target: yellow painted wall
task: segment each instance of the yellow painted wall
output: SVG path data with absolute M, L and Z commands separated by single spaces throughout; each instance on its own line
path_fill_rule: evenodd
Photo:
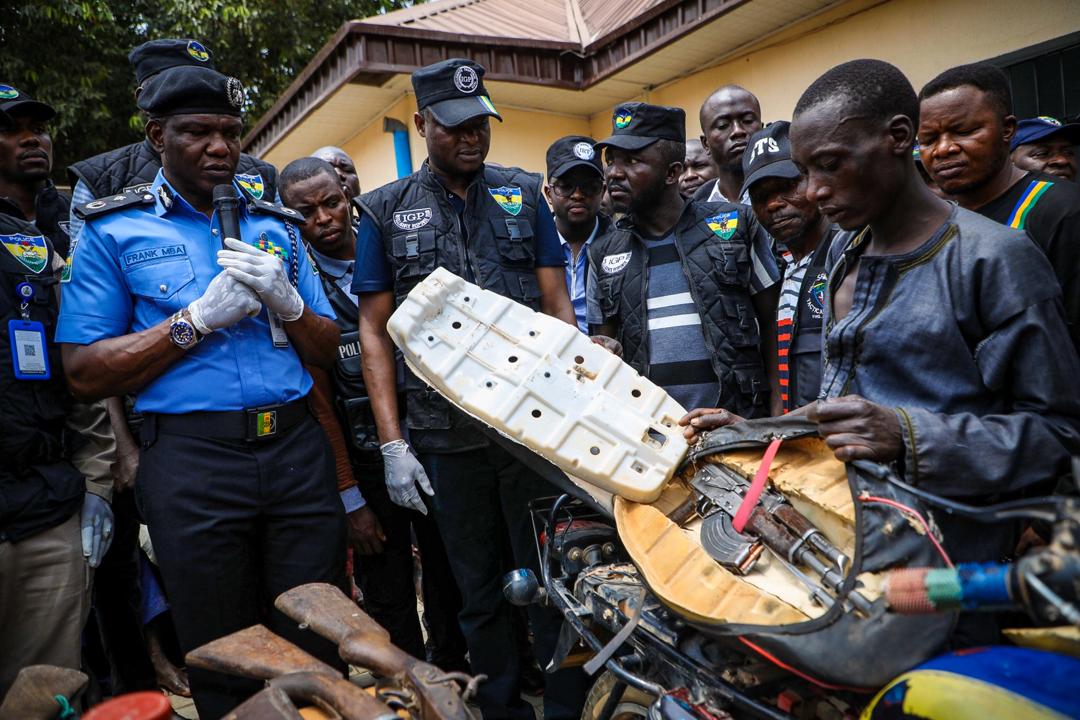
M 942 70 L 957 64 L 987 59 L 1080 30 L 1080 0 L 850 0 L 754 45 L 734 58 L 626 99 L 680 106 L 687 110 L 687 136 L 698 135 L 697 109 L 711 91 L 730 81 L 744 85 L 760 98 L 765 121 L 788 119 L 800 94 L 818 75 L 838 63 L 861 57 L 875 57 L 895 63 L 908 75 L 916 89 Z M 543 173 L 547 146 L 558 137 L 570 134 L 587 134 L 599 139 L 611 134 L 611 111 L 580 117 L 496 104 L 506 122 L 493 122 L 490 161 Z M 372 189 L 397 177 L 392 136 L 382 130 L 382 117 L 394 117 L 408 125 L 414 170 L 426 156 L 424 142 L 413 128 L 414 95 L 404 94 L 343 144 L 356 163 L 362 189 Z M 708 31 L 723 32 L 723 18 Z
M 651 90 L 646 96 L 649 102 L 686 108 L 688 136 L 699 134 L 697 112 L 704 99 L 716 88 L 727 83 L 739 83 L 756 94 L 761 102 L 763 116 L 766 121 L 788 119 L 801 93 L 817 77 L 832 66 L 853 59 L 869 57 L 885 60 L 898 66 L 909 78 L 917 90 L 938 73 L 955 65 L 985 60 L 1080 30 L 1080 0 L 888 0 L 854 0 L 794 26 L 729 61 Z M 610 128 L 610 111 L 592 116 L 593 133 L 603 133 Z M 716 25 L 722 31 L 722 18 Z

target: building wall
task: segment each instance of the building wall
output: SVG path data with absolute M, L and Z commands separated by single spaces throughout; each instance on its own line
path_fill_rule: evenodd
M 859 57 L 875 57 L 895 63 L 908 75 L 916 89 L 940 71 L 957 64 L 987 59 L 1080 30 L 1080 0 L 880 0 L 851 0 L 762 41 L 732 59 L 626 99 L 680 106 L 687 110 L 687 135 L 698 135 L 697 109 L 708 94 L 720 85 L 733 82 L 746 86 L 761 99 L 764 120 L 788 119 L 799 96 L 812 80 L 833 65 Z M 611 133 L 611 111 L 586 116 L 563 115 L 526 108 L 499 106 L 505 123 L 493 122 L 490 162 L 544 172 L 546 149 L 554 139 L 569 134 L 586 134 L 599 139 Z M 410 128 L 410 143 L 414 170 L 426 156 L 424 141 L 413 128 L 414 95 L 406 93 L 343 144 L 357 164 L 361 187 L 369 190 L 396 178 L 392 135 L 383 131 L 382 117 L 398 118 Z M 703 32 L 724 32 L 722 18 Z M 277 161 L 272 150 L 267 156 Z

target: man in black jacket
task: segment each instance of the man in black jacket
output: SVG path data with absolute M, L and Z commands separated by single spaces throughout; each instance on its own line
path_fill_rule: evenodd
M 688 408 L 720 406 L 743 417 L 767 415 L 775 382 L 775 333 L 759 331 L 759 318 L 767 328 L 775 318 L 779 275 L 767 235 L 745 205 L 682 199 L 677 188 L 685 153 L 685 113 L 680 109 L 631 102 L 615 109 L 612 136 L 597 145 L 605 149 L 606 177 L 615 210 L 627 213 L 608 234 L 590 246 L 589 321 L 592 334 L 613 337 L 622 344 L 624 360 Z
M 317 157 L 305 157 L 289 163 L 278 176 L 283 203 L 305 216 L 301 231 L 341 329 L 337 363 L 330 374 L 308 367 L 316 384 L 312 392 L 328 399 L 334 424 L 321 422 L 336 449 L 335 430 L 345 450 L 344 469 L 339 459 L 339 485 L 347 514 L 349 539 L 354 552 L 354 577 L 362 592 L 364 608 L 390 633 L 391 642 L 416 657 L 425 658 L 425 646 L 416 607 L 411 534 L 415 533 L 423 565 L 422 581 L 425 619 L 429 634 L 427 661 L 447 671 L 468 671 L 465 642 L 457 623 L 461 601 L 434 518 L 392 503 L 387 492 L 377 433 L 361 369 L 357 298 L 351 291 L 356 247 L 356 235 L 350 212 L 350 203 L 336 167 Z M 353 490 L 343 488 L 342 475 Z

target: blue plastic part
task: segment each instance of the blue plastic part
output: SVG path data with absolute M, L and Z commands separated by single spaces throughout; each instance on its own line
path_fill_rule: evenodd
M 413 173 L 411 152 L 408 133 L 407 129 L 393 130 L 393 137 L 398 179 L 399 178 L 405 177 Z
M 999 606 L 1007 606 L 1011 604 L 1009 589 L 1008 565 L 993 563 L 963 563 L 956 568 L 962 587 L 963 608 L 983 608 Z

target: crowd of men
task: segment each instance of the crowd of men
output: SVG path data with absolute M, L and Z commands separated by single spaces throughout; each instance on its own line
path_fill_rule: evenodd
M 192 39 L 147 42 L 130 53 L 146 139 L 73 164 L 71 202 L 50 182 L 52 107 L 12 85 L 0 85 L 0 384 L 0 638 L 0 700 L 24 666 L 44 662 L 78 669 L 84 645 L 101 649 L 94 669 L 104 693 L 163 687 L 193 696 L 201 718 L 219 718 L 258 688 L 250 683 L 180 666 L 183 651 L 260 622 L 339 668 L 336 650 L 270 608 L 275 595 L 307 581 L 348 587 L 346 551 L 363 604 L 400 647 L 443 668 L 485 674 L 476 699 L 485 718 L 533 718 L 521 691 L 543 685 L 545 718 L 578 718 L 588 681 L 577 668 L 536 676 L 555 648 L 559 618 L 537 605 L 523 616 L 502 599 L 499 579 L 510 568 L 537 565 L 527 503 L 556 489 L 404 367 L 385 327 L 396 306 L 435 266 L 575 326 L 660 386 L 690 411 L 682 421 L 687 437 L 744 419 L 805 412 L 839 459 L 888 462 L 921 488 L 974 501 L 1052 491 L 1080 449 L 1080 398 L 1071 385 L 1080 374 L 1080 188 L 1074 185 L 1080 125 L 1013 117 L 1008 79 L 989 64 L 952 67 L 916 91 L 897 67 L 859 59 L 828 70 L 803 93 L 790 120 L 765 123 L 757 97 L 739 85 L 722 86 L 699 107 L 701 138 L 689 141 L 684 109 L 631 102 L 615 107 L 610 137 L 568 136 L 550 145 L 544 174 L 488 163 L 492 121 L 503 121 L 484 86 L 484 68 L 469 60 L 449 59 L 414 72 L 415 123 L 428 157 L 415 173 L 361 194 L 352 158 L 331 146 L 277 169 L 241 152 L 243 86 L 214 67 L 210 51 Z M 947 516 L 938 522 L 954 560 L 998 560 L 1014 552 L 1017 527 L 990 532 Z M 988 641 L 986 623 L 957 631 L 956 644 Z M 414 552 L 421 558 L 423 617 L 417 615 Z

